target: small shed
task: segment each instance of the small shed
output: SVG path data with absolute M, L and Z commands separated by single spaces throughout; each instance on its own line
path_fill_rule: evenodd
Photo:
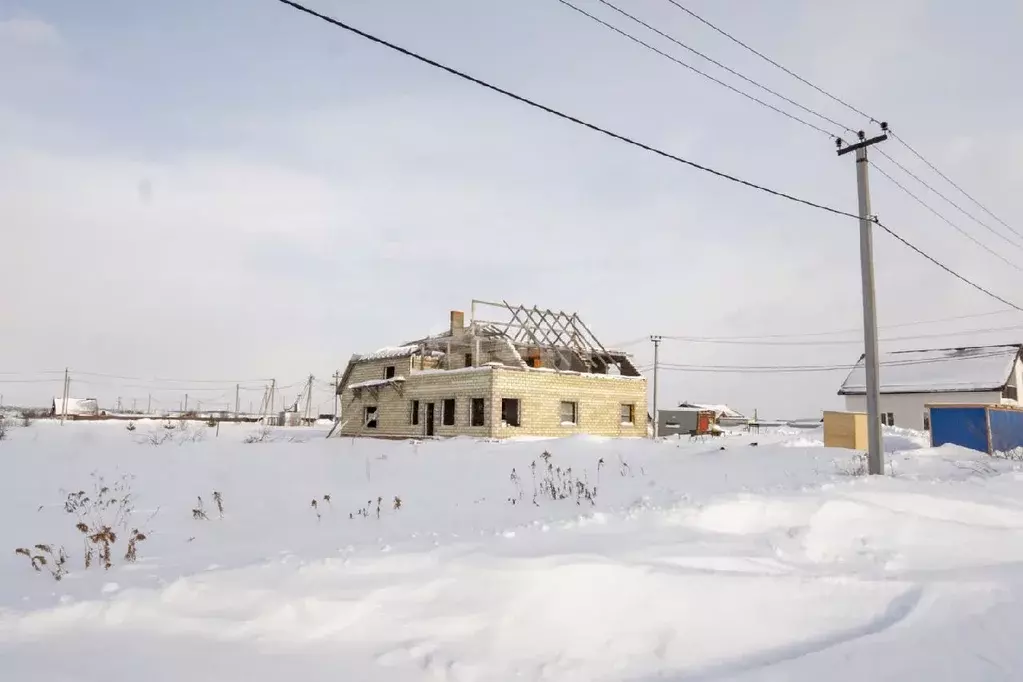
M 857 450 L 868 450 L 868 443 L 867 414 L 860 412 L 825 411 L 823 415 L 824 433 L 824 443 L 826 447 L 843 448 Z
M 715 413 L 710 410 L 681 408 L 669 410 L 658 410 L 657 414 L 658 420 L 658 436 L 701 434 L 706 434 L 712 432 L 715 421 Z
M 77 399 L 68 397 L 65 408 L 65 402 L 63 398 L 54 398 L 52 405 L 52 415 L 58 417 L 65 414 L 72 417 L 85 416 L 99 416 L 98 400 L 94 398 Z
M 1023 410 L 1014 407 L 979 404 L 963 404 L 957 405 L 937 404 L 928 406 L 931 429 L 931 445 L 936 447 L 946 444 L 953 444 L 989 454 L 1008 452 L 1023 447 Z

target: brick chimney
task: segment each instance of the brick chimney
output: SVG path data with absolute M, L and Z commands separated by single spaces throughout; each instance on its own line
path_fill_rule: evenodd
M 452 336 L 459 335 L 464 332 L 464 312 L 454 310 L 450 312 L 450 332 Z

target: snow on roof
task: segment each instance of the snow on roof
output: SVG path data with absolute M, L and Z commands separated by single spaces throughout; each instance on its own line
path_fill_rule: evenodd
M 979 391 L 1000 390 L 1007 384 L 1014 363 L 1020 352 L 1021 345 L 1010 345 L 905 351 L 882 353 L 879 358 L 880 380 L 880 392 L 885 393 L 914 393 Z M 862 355 L 840 388 L 839 395 L 864 394 L 866 381 Z
M 384 379 L 370 380 L 350 385 L 345 388 L 352 389 L 368 388 L 387 385 L 405 381 L 405 377 L 393 377 L 388 379 Z
M 597 379 L 611 380 L 615 381 L 622 380 L 626 381 L 633 380 L 641 380 L 645 381 L 645 377 L 616 374 L 606 374 L 586 372 L 580 372 L 568 370 L 542 367 L 537 368 L 528 366 L 524 369 L 529 372 L 544 372 L 562 375 L 569 375 Z M 513 367 L 508 367 L 508 369 L 520 369 Z
M 82 399 L 68 398 L 67 405 L 65 410 L 63 398 L 54 398 L 53 403 L 53 408 L 57 414 L 65 412 L 70 415 L 94 415 L 99 413 L 98 402 L 96 398 L 86 398 Z
M 379 360 L 405 357 L 410 356 L 418 351 L 418 346 L 414 345 L 404 345 L 406 346 L 389 347 L 385 347 L 368 354 L 362 354 L 357 357 L 359 361 Z
M 735 418 L 746 418 L 742 414 L 726 405 L 722 404 L 700 404 L 688 402 L 684 402 L 679 405 L 680 408 L 687 408 L 712 411 L 720 417 Z

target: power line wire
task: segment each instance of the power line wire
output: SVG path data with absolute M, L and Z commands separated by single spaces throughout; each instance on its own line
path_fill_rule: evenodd
M 667 0 L 673 5 L 718 33 L 752 53 L 825 96 L 874 123 L 879 123 L 878 119 L 862 111 L 851 104 L 804 78 L 715 25 L 681 4 L 675 0 Z
M 991 248 L 979 240 L 934 208 L 903 185 L 875 163 L 871 161 L 871 164 L 882 176 L 886 178 L 902 191 L 936 216 L 972 242 L 1011 267 L 1023 273 L 1023 268 L 1009 260 L 1004 256 Z
M 875 123 L 879 123 L 878 119 L 862 111 L 848 102 L 820 87 L 801 76 L 717 26 L 675 0 L 666 0 L 672 5 L 689 15 L 718 33 L 827 97 Z M 1023 238 L 1023 234 L 1007 223 L 938 168 L 901 137 L 889 129 L 887 134 L 901 144 L 934 172 L 973 203 L 1003 226 L 1019 237 Z
M 607 0 L 596 0 L 602 4 L 695 55 L 713 64 L 746 82 L 840 129 L 856 134 L 855 130 L 772 89 L 752 79 L 688 45 L 668 33 L 664 32 Z M 665 53 L 630 34 L 604 21 L 566 0 L 556 0 L 577 12 L 635 42 L 697 73 L 702 76 L 739 94 L 825 134 L 830 138 L 841 137 L 822 129 L 745 93 Z
M 694 343 L 733 345 L 786 346 L 806 346 L 853 345 L 862 344 L 862 339 L 854 340 L 791 341 L 781 341 L 758 339 L 753 337 L 737 338 L 726 338 L 681 336 L 661 336 L 667 340 Z M 1023 331 L 1023 326 L 1012 326 L 964 330 L 926 334 L 899 336 L 882 338 L 878 341 L 887 342 L 904 341 L 937 338 L 1009 331 Z
M 1014 241 L 964 209 L 957 203 L 953 201 L 894 158 L 879 147 L 876 151 L 908 175 L 972 220 L 1016 248 L 1023 249 L 1020 243 Z
M 630 40 L 706 78 L 711 81 L 755 102 L 809 128 L 826 135 L 829 139 L 837 137 L 834 133 L 824 129 L 739 89 L 706 73 L 613 25 L 593 15 L 565 0 L 557 0 L 557 1 Z
M 863 332 L 860 327 L 837 330 L 814 332 L 778 334 L 753 334 L 726 336 L 717 335 L 711 336 L 705 335 L 700 336 L 696 338 L 736 340 L 783 339 L 830 336 Z M 964 315 L 883 325 L 880 329 L 891 329 L 955 321 L 1015 313 L 1015 310 L 999 310 L 980 313 L 966 314 Z M 695 335 L 681 335 L 687 338 Z
M 127 380 L 138 381 L 158 382 L 171 383 L 212 383 L 223 384 L 246 383 L 254 383 L 269 382 L 271 379 L 219 379 L 215 380 L 205 379 L 179 379 L 154 377 L 152 378 L 118 375 L 102 373 L 72 370 L 70 374 L 77 375 Z
M 859 219 L 855 214 L 763 186 L 691 161 L 555 109 L 480 79 L 356 28 L 341 21 L 320 13 L 292 0 L 276 0 L 281 3 L 373 42 L 485 88 L 557 117 L 660 156 L 744 186 L 837 215 Z
M 748 187 L 837 215 L 860 220 L 857 215 L 762 186 L 688 160 L 552 108 L 487 82 L 349 25 L 341 21 L 320 13 L 292 0 L 277 0 L 281 3 L 361 37 L 490 90 L 560 118 L 663 157 Z M 873 222 L 907 247 L 963 282 L 994 299 L 1022 313 L 1023 309 L 966 278 L 923 251 L 882 223 L 875 217 Z
M 893 230 L 882 223 L 875 216 L 872 222 L 905 246 L 909 248 L 935 265 L 971 287 L 1000 302 L 1018 311 L 1023 312 L 1023 308 L 994 293 L 982 286 L 965 277 L 939 261 L 901 236 Z
M 1023 237 L 1023 235 L 1004 221 L 971 195 L 959 185 L 953 181 L 933 164 L 924 157 L 904 140 L 893 132 L 889 130 L 889 135 L 902 145 L 938 175 L 953 187 L 988 214 L 1005 227 L 1018 236 Z
M 26 384 L 45 383 L 52 384 L 62 380 L 58 377 L 54 377 L 53 379 L 0 379 L 0 383 L 5 384 Z
M 862 365 L 858 362 L 853 364 L 805 365 L 695 365 L 675 363 L 659 363 L 658 368 L 668 370 L 719 372 L 723 373 L 740 372 L 763 373 L 777 373 L 852 370 Z M 899 359 L 883 361 L 878 364 L 884 367 L 899 367 L 941 363 L 948 361 L 947 357 L 912 359 L 903 360 Z M 970 359 L 979 359 L 1003 356 L 1004 352 L 992 352 L 970 355 Z

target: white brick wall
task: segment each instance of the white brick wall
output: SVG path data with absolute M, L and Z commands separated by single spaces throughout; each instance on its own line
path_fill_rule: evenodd
M 346 390 L 342 396 L 341 434 L 386 437 L 421 437 L 426 435 L 426 403 L 435 403 L 435 436 L 469 435 L 482 437 L 543 436 L 561 436 L 583 433 L 598 435 L 646 437 L 646 380 L 639 378 L 533 371 L 500 367 L 489 367 L 447 372 L 412 373 L 409 358 L 391 360 L 361 363 L 353 369 L 349 384 L 384 378 L 385 366 L 395 365 L 397 377 L 406 377 L 406 381 L 374 389 Z M 520 400 L 520 427 L 501 426 L 501 406 L 503 397 Z M 485 402 L 485 424 L 478 427 L 469 426 L 471 398 L 483 398 Z M 575 402 L 577 406 L 577 422 L 573 425 L 562 425 L 561 401 Z M 446 427 L 443 422 L 443 400 L 455 398 L 455 425 Z M 364 407 L 377 406 L 377 429 L 364 427 Z M 624 404 L 633 405 L 633 424 L 622 424 L 620 407 Z M 411 424 L 411 404 L 414 399 L 420 402 L 419 425 Z

